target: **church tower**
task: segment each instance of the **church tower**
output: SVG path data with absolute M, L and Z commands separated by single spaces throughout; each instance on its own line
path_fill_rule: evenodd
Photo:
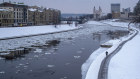
M 99 9 L 97 11 L 94 5 L 93 14 L 94 20 L 99 20 L 101 17 L 102 10 L 100 6 L 99 5 Z

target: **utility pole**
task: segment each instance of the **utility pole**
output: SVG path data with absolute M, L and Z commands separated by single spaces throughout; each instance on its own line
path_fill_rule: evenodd
M 4 2 L 4 0 L 3 0 L 3 4 Z

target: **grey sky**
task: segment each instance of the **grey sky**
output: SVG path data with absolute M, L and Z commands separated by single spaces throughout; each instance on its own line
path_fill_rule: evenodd
M 12 2 L 16 1 L 14 2 L 23 2 L 28 5 L 33 5 L 42 6 L 48 8 L 53 8 L 61 10 L 62 13 L 92 13 L 93 9 L 94 6 L 98 8 L 100 5 L 104 13 L 106 13 L 110 12 L 110 4 L 113 3 L 120 3 L 121 5 L 121 10 L 122 8 L 126 8 L 130 7 L 131 8 L 131 12 L 132 11 L 134 7 L 138 1 L 139 0 L 11 0 Z M 1 3 L 4 0 L 0 0 Z M 6 0 L 4 1 L 8 1 L 10 0 Z

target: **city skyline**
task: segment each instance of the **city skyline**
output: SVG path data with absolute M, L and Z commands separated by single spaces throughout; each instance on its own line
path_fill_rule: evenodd
M 62 13 L 72 13 L 76 14 L 81 13 L 89 13 L 87 14 L 93 13 L 93 9 L 95 5 L 96 8 L 99 8 L 99 5 L 102 9 L 103 13 L 110 13 L 111 11 L 111 3 L 120 3 L 121 5 L 121 10 L 122 12 L 122 8 L 126 8 L 130 7 L 132 12 L 133 10 L 133 9 L 136 4 L 139 0 L 116 0 L 118 1 L 114 0 L 107 0 L 109 1 L 101 0 L 60 0 L 62 1 L 58 0 L 12 0 L 11 1 L 12 2 L 22 2 L 26 5 L 32 6 L 36 5 L 38 6 L 42 6 L 46 8 L 53 8 L 61 10 Z M 11 0 L 8 0 L 3 0 L 6 2 L 7 2 Z M 0 2 L 1 3 L 4 1 L 2 0 Z M 126 3 L 127 1 L 127 5 Z

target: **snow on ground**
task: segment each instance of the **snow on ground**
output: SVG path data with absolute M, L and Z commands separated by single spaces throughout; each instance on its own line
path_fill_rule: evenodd
M 81 69 L 82 69 L 82 79 L 97 79 L 97 73 L 96 73 L 96 70 L 98 72 L 99 67 L 100 68 L 100 63 L 97 62 L 101 62 L 99 59 L 96 58 L 100 58 L 99 55 L 101 55 L 102 54 L 102 52 L 105 52 L 108 48 L 100 48 L 90 55 L 90 57 L 88 58 L 88 60 L 86 60 L 86 62 L 82 65 Z M 96 68 L 90 68 L 93 67 L 93 65 L 94 65 L 94 67 L 96 67 Z M 101 56 L 102 58 L 101 59 L 104 58 L 104 57 Z M 94 64 L 94 63 L 96 63 Z M 94 69 L 92 70 L 92 69 Z M 96 60 L 97 60 L 97 61 Z M 99 61 L 98 61 L 99 60 Z M 94 70 L 94 71 L 93 71 Z
M 135 31 L 134 33 L 130 33 L 130 35 L 125 37 L 120 38 L 122 39 L 111 40 L 106 43 L 108 43 L 114 45 L 112 47 L 108 49 L 102 48 L 102 47 L 98 49 L 94 52 L 93 52 L 89 58 L 82 66 L 82 79 L 97 79 L 98 78 L 98 74 L 100 66 L 102 61 L 106 56 L 105 52 L 108 51 L 109 53 L 109 54 L 113 52 L 122 42 L 127 40 L 137 32 Z M 127 23 L 121 23 L 123 24 L 119 23 L 116 23 L 115 21 L 116 26 L 123 27 L 121 26 L 126 24 L 127 26 Z M 118 77 L 116 76 L 113 78 L 109 78 L 112 79 L 116 78 L 117 79 L 118 79 Z M 109 22 L 106 22 L 106 24 L 109 24 Z M 122 79 L 120 77 L 119 79 Z M 128 78 L 123 78 L 126 79 Z
M 34 26 L 22 27 L 18 27 L 4 28 L 0 28 L 0 38 L 4 38 L 15 37 L 25 36 L 32 35 L 41 34 L 48 33 L 57 32 L 69 30 L 75 29 L 79 28 L 77 26 L 76 28 L 74 24 L 70 25 L 71 26 L 64 24 L 66 25 L 57 25 L 56 29 L 54 25 L 50 25 L 38 26 Z
M 85 24 L 89 24 L 100 25 L 107 25 L 98 21 L 89 21 Z
M 135 38 L 125 44 L 121 50 L 112 58 L 110 62 L 109 67 L 108 79 L 140 79 L 140 61 L 139 63 L 140 57 L 140 48 L 139 50 L 140 45 L 139 40 L 140 42 L 140 33 L 135 37 L 133 37 Z
M 110 20 L 104 20 L 100 22 L 114 26 L 124 27 L 128 27 L 129 22 L 119 22 L 115 21 L 119 19 L 112 19 L 114 20 L 108 19 Z

